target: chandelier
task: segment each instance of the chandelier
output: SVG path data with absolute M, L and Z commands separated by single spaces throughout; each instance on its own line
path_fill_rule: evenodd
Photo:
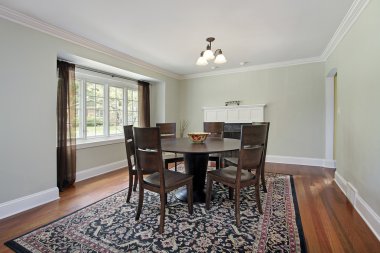
M 208 61 L 210 61 L 214 60 L 214 63 L 218 64 L 222 64 L 228 62 L 223 54 L 221 49 L 217 49 L 214 54 L 213 51 L 211 49 L 211 43 L 216 39 L 212 37 L 210 37 L 205 40 L 210 43 L 207 46 L 206 50 L 201 52 L 200 56 L 197 61 L 195 65 L 204 66 L 208 64 Z

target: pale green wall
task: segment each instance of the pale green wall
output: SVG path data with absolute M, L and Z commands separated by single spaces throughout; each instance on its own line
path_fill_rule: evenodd
M 181 118 L 191 120 L 189 131 L 202 130 L 203 114 L 202 107 L 209 106 L 223 106 L 225 101 L 240 100 L 245 104 L 266 104 L 265 111 L 265 120 L 271 122 L 268 148 L 268 154 L 286 156 L 318 158 L 324 159 L 324 63 L 314 63 L 287 67 L 254 71 L 185 80 L 181 80 Z
M 125 146 L 124 143 L 118 143 L 116 144 L 108 145 L 104 145 L 95 147 L 80 149 L 77 150 L 77 171 L 80 171 L 96 167 L 100 165 L 109 164 L 120 161 L 126 160 Z M 127 166 L 127 163 L 124 165 Z
M 372 0 L 326 62 L 325 72 L 327 73 L 333 68 L 337 68 L 338 78 L 338 107 L 341 111 L 337 118 L 337 152 L 336 156 L 337 164 L 337 172 L 341 175 L 355 187 L 362 198 L 380 215 L 380 199 L 379 190 L 380 168 L 380 99 L 380 0 Z
M 56 62 L 58 53 L 63 52 L 89 59 L 154 78 L 161 81 L 152 86 L 152 122 L 177 119 L 179 114 L 178 110 L 172 108 L 178 108 L 179 81 L 174 79 L 119 59 L 51 36 L 0 18 L 0 82 L 1 86 L 0 97 L 0 113 L 1 117 L 0 132 L 0 203 L 42 191 L 56 186 Z M 124 147 L 118 144 L 78 151 L 78 170 L 107 164 L 116 159 L 124 159 Z

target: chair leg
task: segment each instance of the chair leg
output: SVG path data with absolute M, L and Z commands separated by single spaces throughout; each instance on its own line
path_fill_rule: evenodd
M 134 177 L 134 182 L 133 191 L 136 191 L 137 187 L 138 180 L 138 176 L 137 173 Z
M 234 189 L 231 187 L 229 187 L 229 199 L 232 200 L 233 199 Z
M 260 193 L 259 184 L 255 185 L 256 200 L 258 208 L 260 214 L 263 214 L 261 203 L 260 197 Z
M 140 215 L 141 213 L 144 197 L 144 189 L 140 183 L 139 192 L 139 197 L 137 209 L 135 220 L 139 220 Z
M 265 172 L 264 166 L 264 164 L 261 171 L 261 180 L 263 188 L 263 190 L 266 194 L 267 192 L 267 191 L 265 179 L 265 175 L 264 170 Z
M 217 159 L 216 160 L 216 169 L 220 169 L 220 158 L 219 158 Z
M 213 182 L 211 178 L 210 180 L 210 176 L 207 177 L 207 181 L 206 198 L 206 203 L 205 207 L 207 211 L 208 209 L 209 211 L 211 198 L 212 188 L 212 182 Z
M 175 170 L 177 173 L 177 162 L 175 162 Z
M 191 180 L 187 185 L 187 196 L 188 208 L 189 214 L 193 214 L 193 185 Z
M 165 169 L 169 169 L 168 165 L 170 164 L 165 160 Z
M 159 232 L 161 235 L 164 231 L 165 219 L 165 209 L 166 197 L 166 193 L 161 193 L 160 196 L 160 203 L 161 201 L 160 210 L 160 225 Z
M 235 211 L 236 225 L 239 226 L 240 226 L 240 189 L 235 189 Z
M 133 179 L 134 175 L 133 174 L 129 174 L 129 185 L 128 189 L 127 198 L 126 202 L 128 203 L 130 202 L 131 192 L 132 194 L 133 183 Z

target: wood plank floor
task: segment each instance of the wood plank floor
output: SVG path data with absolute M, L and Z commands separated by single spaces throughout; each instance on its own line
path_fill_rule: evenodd
M 266 171 L 271 172 L 294 175 L 297 196 L 308 252 L 380 252 L 380 243 L 367 226 L 338 187 L 333 180 L 334 170 L 316 167 L 267 163 Z M 11 252 L 8 248 L 4 246 L 4 242 L 16 237 L 63 216 L 71 213 L 94 202 L 125 188 L 128 184 L 128 172 L 123 169 L 80 182 L 60 195 L 60 199 L 44 205 L 5 219 L 0 220 L 0 252 Z

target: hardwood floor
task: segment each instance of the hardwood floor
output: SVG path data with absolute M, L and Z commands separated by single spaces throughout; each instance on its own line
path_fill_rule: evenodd
M 266 167 L 267 172 L 290 174 L 294 175 L 297 196 L 308 252 L 380 252 L 380 243 L 367 226 L 338 187 L 333 180 L 334 170 L 325 168 L 305 166 L 268 163 Z M 60 195 L 61 199 L 2 220 L 0 220 L 0 252 L 12 252 L 4 246 L 4 242 L 16 237 L 88 205 L 128 186 L 128 174 L 126 168 L 94 178 L 80 182 Z

